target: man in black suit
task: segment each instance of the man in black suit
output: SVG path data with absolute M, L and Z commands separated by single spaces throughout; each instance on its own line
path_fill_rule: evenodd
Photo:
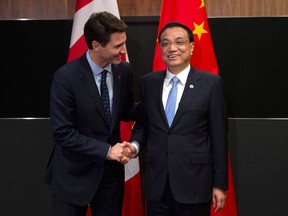
M 87 204 L 90 204 L 93 216 L 120 216 L 122 205 L 124 186 L 124 169 L 123 164 L 128 161 L 130 143 L 120 143 L 120 120 L 133 121 L 138 114 L 131 90 L 132 78 L 132 72 L 130 64 L 121 61 L 121 56 L 126 53 L 126 24 L 113 15 L 107 12 L 93 13 L 86 23 L 84 29 L 84 35 L 88 48 L 87 52 L 81 57 L 63 66 L 55 72 L 51 88 L 51 124 L 55 146 L 48 163 L 44 182 L 49 185 L 53 196 L 53 208 L 55 216 L 86 216 Z
M 170 215 L 181 216 L 209 216 L 212 202 L 217 212 L 224 206 L 226 196 L 225 191 L 228 185 L 227 164 L 227 118 L 221 78 L 213 74 L 195 69 L 190 64 L 190 60 L 194 47 L 194 40 L 192 31 L 186 26 L 176 21 L 165 25 L 159 35 L 158 39 L 162 52 L 162 57 L 168 69 L 146 75 L 141 79 L 142 101 L 144 107 L 145 119 L 136 123 L 131 140 L 139 145 L 140 148 L 146 143 L 145 166 L 145 193 L 147 200 L 147 216 L 166 216 Z M 176 80 L 173 88 L 172 80 Z M 174 98 L 169 95 L 174 93 Z M 164 112 L 170 112 L 167 116 Z

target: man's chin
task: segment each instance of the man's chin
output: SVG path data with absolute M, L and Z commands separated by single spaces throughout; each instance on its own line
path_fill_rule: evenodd
M 117 59 L 116 59 L 111 63 L 116 64 L 120 64 L 121 62 L 121 58 Z

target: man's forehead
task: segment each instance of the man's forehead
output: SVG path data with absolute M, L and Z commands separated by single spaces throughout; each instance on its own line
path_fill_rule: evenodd
M 110 43 L 110 44 L 114 44 L 123 43 L 123 41 L 126 41 L 127 37 L 125 32 L 115 32 L 117 33 L 112 33 L 110 36 L 110 38 L 107 44 Z
M 181 38 L 188 38 L 188 34 L 186 30 L 180 27 L 174 27 L 172 28 L 168 28 L 162 33 L 161 37 L 162 41 L 164 39 L 172 38 L 174 39 Z

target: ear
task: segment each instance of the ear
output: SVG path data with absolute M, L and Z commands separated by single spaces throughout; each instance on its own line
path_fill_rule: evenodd
M 94 40 L 93 42 L 92 40 L 92 46 L 93 50 L 94 50 L 98 51 L 101 46 L 102 45 L 98 42 Z
M 194 42 L 192 42 L 190 43 L 191 51 L 191 56 L 193 54 L 194 46 Z

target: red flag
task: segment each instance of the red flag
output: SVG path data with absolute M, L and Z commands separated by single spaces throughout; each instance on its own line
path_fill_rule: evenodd
M 76 7 L 74 16 L 72 32 L 69 51 L 68 56 L 68 62 L 83 55 L 87 49 L 87 46 L 83 35 L 84 31 L 84 26 L 90 15 L 94 12 L 107 11 L 111 13 L 120 18 L 117 0 L 76 0 Z M 140 159 L 136 158 L 129 161 L 125 166 L 125 193 L 124 198 L 122 216 L 143 216 L 144 214 L 143 210 L 142 195 L 139 164 L 139 160 Z M 131 132 L 131 129 L 133 122 L 127 123 L 121 122 L 121 140 L 129 140 Z M 91 216 L 90 207 L 87 212 L 87 216 Z M 128 58 L 127 54 L 125 58 L 128 62 Z
M 124 199 L 123 203 L 122 216 L 144 216 L 143 202 L 142 198 L 141 179 L 139 161 L 139 157 L 132 159 L 128 160 L 130 161 L 125 165 L 125 190 Z M 130 123 L 122 122 L 121 121 L 121 126 L 120 128 L 122 141 L 129 140 L 131 135 L 131 129 L 134 122 L 128 122 Z
M 218 68 L 211 37 L 206 12 L 204 0 L 195 0 L 191 1 L 183 0 L 163 0 L 162 3 L 161 12 L 158 30 L 158 34 L 165 24 L 175 21 L 180 22 L 184 24 L 190 28 L 193 32 L 194 36 L 195 47 L 191 59 L 191 64 L 195 68 L 211 72 L 211 73 L 218 74 Z M 234 187 L 230 163 L 230 156 L 228 169 L 229 175 L 229 188 L 227 194 L 226 203 L 224 209 L 215 214 L 211 208 L 211 215 L 226 216 L 238 216 L 237 210 Z M 161 54 L 160 46 L 156 44 L 153 66 L 153 71 L 164 70 L 166 67 L 162 59 Z

